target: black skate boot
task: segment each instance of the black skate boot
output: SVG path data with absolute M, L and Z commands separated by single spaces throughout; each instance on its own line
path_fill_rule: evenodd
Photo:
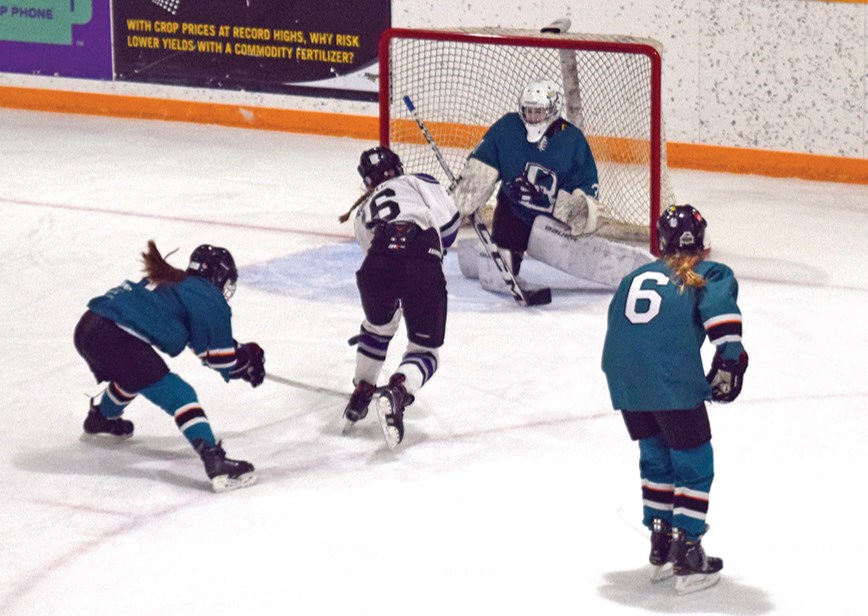
M 205 440 L 196 440 L 193 444 L 204 464 L 207 475 L 212 482 L 212 487 L 215 492 L 228 491 L 253 485 L 257 479 L 254 473 L 254 466 L 246 461 L 227 459 L 220 442 L 210 446 Z
M 107 418 L 100 412 L 99 407 L 91 400 L 89 411 L 83 425 L 84 432 L 88 435 L 106 435 L 115 437 L 119 439 L 126 439 L 132 436 L 134 429 L 134 425 L 131 421 L 120 418 Z
M 402 440 L 404 435 L 403 417 L 405 406 L 413 402 L 413 396 L 408 393 L 404 385 L 405 379 L 404 374 L 396 373 L 391 377 L 387 386 L 379 390 L 377 406 L 379 420 L 386 442 L 390 449 L 394 449 Z
M 673 554 L 671 548 L 671 526 L 667 521 L 657 518 L 652 520 L 651 548 L 649 556 L 649 561 L 653 567 L 650 580 L 654 583 L 662 581 L 669 578 L 674 574 L 672 558 Z
M 344 411 L 343 415 L 346 420 L 353 423 L 365 418 L 368 412 L 368 407 L 372 399 L 376 389 L 375 385 L 362 380 L 356 386 Z
M 723 561 L 719 558 L 706 556 L 701 544 L 701 538 L 695 541 L 687 541 L 683 531 L 673 527 L 672 532 L 672 539 L 673 565 L 676 578 L 676 592 L 681 595 L 698 591 L 710 587 L 719 581 L 720 577 L 719 573 L 723 566 Z

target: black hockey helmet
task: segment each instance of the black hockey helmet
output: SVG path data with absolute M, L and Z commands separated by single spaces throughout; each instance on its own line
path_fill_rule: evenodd
M 398 155 L 387 147 L 377 146 L 362 153 L 359 165 L 357 169 L 367 188 L 372 188 L 391 178 L 400 176 L 404 174 L 403 165 Z
M 238 276 L 238 272 L 233 258 L 230 252 L 224 248 L 204 244 L 199 246 L 191 253 L 190 262 L 186 271 L 189 274 L 201 277 L 209 281 L 222 292 L 227 301 L 231 298 L 234 293 Z
M 697 253 L 704 250 L 705 229 L 707 225 L 706 221 L 697 209 L 690 205 L 672 205 L 664 210 L 658 219 L 657 225 L 660 254 L 664 256 L 672 255 L 678 252 L 689 253 Z

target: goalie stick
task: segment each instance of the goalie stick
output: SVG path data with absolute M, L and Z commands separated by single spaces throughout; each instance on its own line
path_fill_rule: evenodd
M 475 231 L 487 254 L 495 264 L 507 289 L 516 302 L 524 306 L 530 306 L 543 305 L 551 303 L 551 288 L 542 288 L 530 290 L 522 289 L 494 242 L 486 225 L 475 212 L 468 217 Z M 450 194 L 457 186 L 461 179 L 456 179 L 438 146 L 428 130 L 413 102 L 409 96 L 403 96 L 403 102 L 420 129 L 424 137 L 432 149 L 437 160 L 450 182 L 448 189 Z

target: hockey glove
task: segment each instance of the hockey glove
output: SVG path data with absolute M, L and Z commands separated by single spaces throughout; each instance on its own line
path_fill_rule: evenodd
M 514 203 L 535 208 L 550 208 L 550 201 L 547 195 L 542 192 L 524 176 L 520 176 L 514 180 L 505 183 L 502 189 L 507 197 Z
M 570 226 L 572 235 L 579 236 L 590 234 L 597 230 L 598 224 L 598 213 L 599 203 L 593 198 L 584 193 L 581 189 L 578 188 L 571 193 L 561 190 L 558 194 L 552 214 L 555 218 Z
M 240 378 L 249 383 L 255 388 L 263 382 L 265 376 L 264 361 L 264 352 L 260 346 L 254 342 L 239 345 L 236 350 L 236 367 L 229 371 L 229 379 L 235 379 Z
M 712 389 L 712 400 L 718 402 L 730 402 L 736 399 L 741 392 L 743 381 L 743 377 L 748 365 L 748 356 L 746 352 L 742 352 L 737 360 L 724 360 L 719 354 L 715 353 L 710 371 L 705 376 Z

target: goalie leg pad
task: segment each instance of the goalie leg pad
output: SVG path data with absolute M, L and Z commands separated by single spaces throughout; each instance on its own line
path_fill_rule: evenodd
M 478 257 L 477 266 L 478 278 L 481 286 L 484 290 L 503 295 L 510 295 L 509 291 L 504 282 L 501 274 L 494 263 L 488 256 Z M 543 305 L 551 302 L 551 291 L 546 287 L 528 282 L 517 275 L 516 280 L 528 297 L 528 305 Z
M 487 253 L 476 239 L 465 239 L 456 243 L 454 248 L 458 255 L 459 268 L 463 276 L 467 278 L 475 279 L 479 278 L 479 262 L 482 260 L 490 260 Z
M 553 219 L 541 216 L 537 218 L 532 229 L 528 246 L 528 255 L 566 273 L 613 289 L 617 287 L 623 277 L 642 265 L 652 262 L 655 258 L 647 250 L 596 237 L 574 237 L 569 227 Z

